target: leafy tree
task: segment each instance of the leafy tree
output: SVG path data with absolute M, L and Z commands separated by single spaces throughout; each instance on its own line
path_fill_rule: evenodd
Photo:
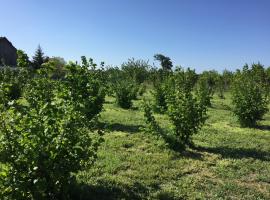
M 217 89 L 216 87 L 218 94 L 218 96 L 222 99 L 226 98 L 224 96 L 224 94 L 226 85 L 224 77 L 222 75 L 218 75 L 217 80 Z
M 46 78 L 37 74 L 33 80 L 24 88 L 23 99 L 7 99 L 8 103 L 1 106 L 0 119 L 0 163 L 5 165 L 0 175 L 0 198 L 15 199 L 68 199 L 68 188 L 76 172 L 83 169 L 87 164 L 91 164 L 95 158 L 98 145 L 101 141 L 98 133 L 88 130 L 91 120 L 101 111 L 104 100 L 104 96 L 101 90 L 101 86 L 94 73 L 83 67 L 75 65 L 68 66 L 68 74 L 64 81 L 58 81 Z
M 254 66 L 250 70 L 248 66 L 249 65 L 245 65 L 242 71 L 239 70 L 236 74 L 234 79 L 232 91 L 232 102 L 234 106 L 233 111 L 237 117 L 239 121 L 241 126 L 246 127 L 253 127 L 257 125 L 258 120 L 262 119 L 263 115 L 268 111 L 267 91 L 266 91 L 264 86 L 260 80 L 261 75 L 257 76 L 258 71 L 254 73 Z
M 9 68 L 2 68 L 4 69 L 0 69 L 0 106 L 4 106 L 8 104 L 8 102 L 19 99 L 21 97 L 24 86 L 32 79 L 31 74 L 28 69 L 22 68 L 17 68 L 13 69 Z
M 29 58 L 26 53 L 22 50 L 17 50 L 17 66 L 23 68 L 30 68 L 30 63 Z
M 153 134 L 157 134 L 161 135 L 163 134 L 161 129 L 158 124 L 154 116 L 153 115 L 151 107 L 152 107 L 149 102 L 148 102 L 144 99 L 143 103 L 142 106 L 143 104 L 144 116 L 145 120 L 147 127 L 146 125 L 145 131 L 149 133 L 149 132 Z
M 211 87 L 210 88 L 207 82 L 207 80 L 203 79 L 199 79 L 198 83 L 197 81 L 195 92 L 199 99 L 202 104 L 207 106 L 210 107 L 211 107 L 211 100 L 213 97 L 213 93 Z
M 225 69 L 222 74 L 222 77 L 224 81 L 224 86 L 226 92 L 230 87 L 231 83 L 233 79 L 233 74 L 232 72 Z
M 154 85 L 154 89 L 152 93 L 154 98 L 155 106 L 155 111 L 162 113 L 166 112 L 167 108 L 167 99 L 166 101 L 167 96 L 166 96 L 168 91 L 167 90 L 167 85 L 166 81 L 162 81 L 164 82 L 159 82 Z
M 205 105 L 204 101 L 201 101 L 202 98 L 194 95 L 192 91 L 191 84 L 188 82 L 191 81 L 187 79 L 187 74 L 182 70 L 178 70 L 175 74 L 171 83 L 174 85 L 171 90 L 168 91 L 167 100 L 168 109 L 167 113 L 174 126 L 174 133 L 176 137 L 178 143 L 181 148 L 185 148 L 186 145 L 192 145 L 192 135 L 197 133 L 204 123 L 206 119 L 206 115 L 207 105 Z
M 41 65 L 46 62 L 47 58 L 44 55 L 44 53 L 40 45 L 38 45 L 38 47 L 36 51 L 34 56 L 33 57 L 32 61 L 34 69 L 36 69 L 36 70 L 41 68 Z
M 103 107 L 103 104 L 105 100 L 105 96 L 104 87 L 102 81 L 99 77 L 100 77 L 96 70 L 92 70 L 88 69 L 86 65 L 80 66 L 73 63 L 69 63 L 66 67 L 67 72 L 65 78 L 63 82 L 68 89 L 70 98 L 74 104 L 75 109 L 85 116 L 86 122 L 90 123 L 95 116 L 100 113 Z M 89 65 L 91 66 L 94 64 L 92 63 Z
M 61 79 L 65 77 L 66 71 L 65 67 L 66 63 L 64 59 L 60 57 L 51 57 L 53 58 L 48 58 L 50 59 L 46 62 L 42 64 L 42 68 L 47 71 L 48 76 L 54 79 Z
M 122 64 L 121 68 L 123 72 L 125 77 L 133 81 L 137 84 L 141 84 L 147 79 L 149 66 L 148 62 L 143 60 L 136 60 L 133 58 L 131 59 L 130 59 L 126 62 Z
M 134 86 L 133 84 L 126 81 L 119 81 L 118 83 L 114 85 L 114 87 L 116 98 L 116 102 L 121 108 L 128 109 L 132 107 L 132 101 L 134 98 Z
M 161 54 L 155 54 L 154 56 L 155 60 L 159 61 L 161 64 L 162 69 L 165 71 L 170 71 L 172 68 L 173 67 L 172 62 L 170 58 L 165 56 Z

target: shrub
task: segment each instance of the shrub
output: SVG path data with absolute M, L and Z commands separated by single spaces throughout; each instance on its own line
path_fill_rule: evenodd
M 9 102 L 7 101 L 15 100 L 19 99 L 21 97 L 23 88 L 26 83 L 31 79 L 31 72 L 26 69 L 19 69 L 3 68 L 5 69 L 0 69 L 0 103 L 1 105 L 5 105 Z
M 197 83 L 195 92 L 202 104 L 208 106 L 209 108 L 212 104 L 211 105 L 211 100 L 213 97 L 213 92 L 211 88 L 208 84 L 206 80 L 204 79 L 200 79 Z
M 130 82 L 129 87 L 131 91 L 131 96 L 132 100 L 136 100 L 138 97 L 138 93 L 140 88 L 139 85 L 138 85 L 135 83 L 131 83 Z
M 138 85 L 143 83 L 144 82 L 145 82 L 148 77 L 148 72 L 149 66 L 148 61 L 140 60 L 136 60 L 133 58 L 131 59 L 127 59 L 129 60 L 121 65 L 121 66 L 124 77 L 129 79 L 130 80 L 134 81 Z
M 128 109 L 132 107 L 132 99 L 134 99 L 134 90 L 133 85 L 125 81 L 121 82 L 119 82 L 114 86 L 116 97 L 116 102 L 121 108 Z
M 156 121 L 155 117 L 154 117 L 152 112 L 151 105 L 147 102 L 145 101 L 147 100 L 144 100 L 143 105 L 144 115 L 146 123 L 147 126 L 145 130 L 148 132 L 155 134 L 161 134 L 162 131 L 161 130 L 157 122 Z
M 156 84 L 155 84 L 153 93 L 152 93 L 154 98 L 155 106 L 155 110 L 158 112 L 163 113 L 167 110 L 166 95 L 167 93 L 165 83 L 158 83 Z
M 89 123 L 96 115 L 100 113 L 103 107 L 103 104 L 105 100 L 105 93 L 104 89 L 103 84 L 100 79 L 99 73 L 95 69 L 90 70 L 85 66 L 79 66 L 73 63 L 71 63 L 66 66 L 67 72 L 66 70 L 66 75 L 63 82 L 70 94 L 62 93 L 63 97 L 67 95 L 69 96 L 64 98 L 70 98 L 73 103 L 76 110 L 83 114 L 86 118 Z M 96 66 L 89 63 L 94 67 Z
M 0 138 L 0 162 L 4 164 L 4 170 L 0 176 L 1 185 L 0 188 L 2 197 L 7 197 L 13 199 L 68 199 L 67 189 L 74 173 L 81 169 L 89 162 L 95 158 L 97 148 L 100 140 L 94 140 L 94 136 L 98 134 L 91 133 L 84 128 L 84 116 L 76 107 L 73 101 L 79 101 L 72 98 L 63 98 L 62 93 L 71 94 L 66 87 L 57 82 L 53 82 L 47 79 L 41 78 L 32 81 L 31 86 L 26 91 L 25 101 L 11 101 L 0 116 L 0 130 L 2 134 Z
M 267 95 L 264 87 L 261 83 L 253 73 L 251 69 L 249 71 L 248 66 L 244 66 L 242 73 L 240 70 L 235 76 L 232 91 L 232 102 L 234 106 L 233 111 L 235 115 L 236 115 L 241 126 L 246 127 L 252 127 L 256 126 L 258 120 L 262 119 L 263 115 L 268 111 L 267 104 L 268 106 Z
M 167 96 L 168 114 L 170 119 L 174 126 L 174 133 L 176 137 L 178 144 L 183 148 L 185 148 L 185 145 L 191 145 L 192 143 L 191 138 L 193 134 L 197 133 L 204 123 L 206 119 L 206 110 L 207 106 L 204 101 L 201 101 L 202 97 L 195 96 L 193 95 L 191 86 L 188 82 L 188 80 L 184 71 L 180 71 L 175 73 L 173 84 L 174 82 L 174 87 Z
M 146 85 L 145 84 L 141 84 L 139 87 L 138 91 L 138 95 L 140 96 L 144 96 L 143 95 L 146 91 Z

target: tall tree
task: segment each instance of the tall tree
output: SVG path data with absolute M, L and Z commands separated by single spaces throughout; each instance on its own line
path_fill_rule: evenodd
M 45 62 L 45 57 L 42 49 L 40 45 L 38 45 L 38 47 L 36 51 L 34 56 L 33 57 L 33 61 L 32 59 L 34 69 L 40 69 L 42 64 Z
M 154 56 L 155 60 L 160 61 L 162 69 L 165 70 L 171 71 L 169 70 L 171 70 L 173 65 L 172 66 L 172 62 L 170 58 L 165 56 L 161 54 L 155 54 Z

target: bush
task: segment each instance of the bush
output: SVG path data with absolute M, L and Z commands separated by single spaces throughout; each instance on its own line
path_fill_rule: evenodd
M 153 93 L 152 93 L 154 98 L 155 106 L 155 110 L 158 112 L 163 113 L 167 110 L 166 93 L 167 95 L 166 87 L 165 83 L 158 83 L 156 84 L 155 84 Z
M 20 98 L 22 94 L 24 85 L 31 79 L 31 74 L 29 73 L 31 72 L 26 69 L 18 69 L 6 68 L 2 68 L 4 69 L 0 69 L 0 105 L 6 105 L 9 101 L 14 100 L 16 100 Z
M 121 108 L 128 109 L 132 107 L 132 101 L 134 98 L 134 86 L 131 84 L 125 81 L 121 82 L 119 82 L 114 86 L 116 98 L 116 102 Z
M 138 99 L 138 95 L 140 87 L 135 83 L 131 83 L 130 82 L 129 87 L 131 91 L 131 96 L 132 100 L 134 100 Z
M 213 92 L 211 88 L 209 86 L 205 79 L 200 79 L 197 83 L 195 93 L 196 91 L 196 94 L 200 100 L 202 104 L 207 106 L 210 107 L 211 107 L 212 103 L 211 105 L 211 100 L 213 97 Z
M 141 84 L 139 87 L 138 91 L 138 95 L 140 96 L 144 96 L 143 95 L 146 91 L 146 85 L 145 84 Z
M 176 137 L 178 144 L 183 148 L 185 148 L 185 145 L 191 145 L 192 143 L 191 136 L 196 133 L 197 133 L 204 123 L 206 119 L 206 110 L 207 106 L 204 101 L 201 101 L 203 98 L 193 95 L 192 90 L 192 86 L 189 82 L 184 71 L 178 71 L 173 78 L 174 79 L 172 82 L 174 86 L 167 96 L 168 114 L 170 119 L 174 126 L 174 133 Z
M 2 107 L 2 111 L 0 114 L 0 163 L 4 165 L 0 178 L 0 197 L 8 199 L 68 199 L 68 187 L 73 179 L 73 175 L 95 159 L 98 145 L 101 141 L 99 135 L 95 132 L 90 132 L 86 124 L 101 111 L 103 101 L 100 95 L 98 86 L 94 85 L 97 80 L 91 78 L 87 72 L 88 77 L 84 76 L 85 69 L 79 69 L 78 66 L 73 66 L 65 82 L 55 81 L 42 77 L 33 79 L 30 84 L 26 87 L 23 98 L 16 101 L 9 101 L 7 105 Z M 71 84 L 75 86 L 70 88 Z
M 267 98 L 267 94 L 264 87 L 254 74 L 252 70 L 249 70 L 247 66 L 244 66 L 242 73 L 240 70 L 235 76 L 232 91 L 232 102 L 234 106 L 233 111 L 235 115 L 236 115 L 241 126 L 246 127 L 252 127 L 256 126 L 258 120 L 261 120 L 263 116 L 268 110 L 267 106 L 268 104 Z
M 147 103 L 145 99 L 143 103 L 144 116 L 146 123 L 147 126 L 145 130 L 147 132 L 149 132 L 153 134 L 162 134 L 162 133 L 161 129 L 156 121 L 155 116 L 154 118 L 152 111 L 151 106 L 148 102 Z
M 123 63 L 121 66 L 124 77 L 135 82 L 138 86 L 139 85 L 146 81 L 148 77 L 148 73 L 149 67 L 148 61 L 140 60 L 136 60 L 133 58 L 131 59 L 129 59 L 128 62 Z
M 63 82 L 65 86 L 70 93 L 71 94 L 62 93 L 63 96 L 70 95 L 64 98 L 71 98 L 72 101 L 76 110 L 80 112 L 85 116 L 87 121 L 90 122 L 96 115 L 100 113 L 103 107 L 103 104 L 105 100 L 105 93 L 103 84 L 101 81 L 99 73 L 95 69 L 90 70 L 85 66 L 79 66 L 73 63 L 66 66 L 67 72 Z

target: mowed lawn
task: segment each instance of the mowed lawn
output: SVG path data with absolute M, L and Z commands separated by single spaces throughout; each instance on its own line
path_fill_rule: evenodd
M 212 102 L 212 106 L 208 112 L 209 117 L 204 127 L 194 138 L 195 147 L 182 152 L 170 148 L 162 138 L 143 131 L 145 126 L 143 112 L 140 105 L 143 101 L 139 100 L 134 101 L 133 109 L 125 110 L 116 106 L 112 97 L 107 97 L 103 112 L 102 111 L 100 119 L 105 129 L 104 142 L 101 144 L 95 164 L 87 170 L 79 173 L 77 177 L 81 190 L 76 194 L 78 199 L 197 199 L 270 199 L 270 113 L 268 113 L 257 128 L 241 128 L 231 111 L 230 97 L 227 93 L 225 100 L 215 96 Z M 157 120 L 164 131 L 170 131 L 171 126 L 166 115 L 154 114 Z

